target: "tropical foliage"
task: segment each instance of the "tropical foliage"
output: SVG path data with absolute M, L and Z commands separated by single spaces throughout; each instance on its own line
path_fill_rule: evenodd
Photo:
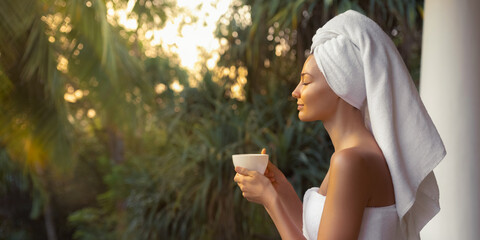
M 414 77 L 418 80 L 420 44 L 423 1 L 315 1 L 303 0 L 233 1 L 231 8 L 218 23 L 217 36 L 223 43 L 218 64 L 212 69 L 203 66 L 195 76 L 179 66 L 177 56 L 161 49 L 151 49 L 142 37 L 147 29 L 163 27 L 168 19 L 182 13 L 175 1 L 20 0 L 0 2 L 0 239 L 278 239 L 278 234 L 264 209 L 243 199 L 233 180 L 232 154 L 256 152 L 264 146 L 272 159 L 292 182 L 300 197 L 307 187 L 321 184 L 333 149 L 321 124 L 299 122 L 290 93 L 296 82 L 315 30 L 333 16 L 348 9 L 361 11 L 380 23 L 397 45 Z M 132 29 L 120 24 L 117 17 L 107 11 L 124 8 L 131 3 L 129 15 L 139 24 Z

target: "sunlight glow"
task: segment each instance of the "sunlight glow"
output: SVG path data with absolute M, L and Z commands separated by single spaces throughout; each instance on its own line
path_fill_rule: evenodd
M 228 11 L 233 0 L 227 0 L 223 1 L 213 0 L 194 1 L 190 0 L 177 0 L 177 7 L 183 9 L 185 13 L 181 13 L 176 16 L 167 18 L 167 21 L 162 29 L 143 29 L 138 24 L 137 20 L 132 18 L 128 18 L 135 4 L 136 0 L 129 0 L 124 9 L 114 9 L 114 5 L 110 0 L 106 3 L 108 18 L 110 21 L 114 21 L 129 31 L 138 30 L 138 34 L 144 34 L 138 38 L 146 40 L 145 48 L 146 46 L 145 54 L 149 57 L 157 57 L 158 47 L 167 52 L 178 54 L 180 61 L 180 65 L 191 71 L 197 72 L 200 70 L 198 65 L 200 61 L 206 61 L 206 67 L 212 69 L 216 64 L 219 59 L 219 55 L 216 51 L 220 48 L 221 42 L 214 35 L 220 17 Z M 250 18 L 247 10 L 245 15 L 241 18 Z M 189 15 L 197 17 L 195 22 Z
M 247 80 L 248 70 L 244 67 L 240 67 L 237 69 L 233 66 L 229 69 L 224 69 L 223 73 L 225 77 L 227 74 L 231 79 L 235 79 L 236 77 L 236 83 L 232 85 L 230 89 L 232 98 L 235 98 L 241 101 L 245 100 L 245 97 L 244 86 L 247 82 Z
M 168 21 L 163 29 L 150 31 L 145 34 L 147 39 L 153 38 L 150 43 L 152 47 L 158 46 L 162 46 L 165 50 L 179 54 L 181 65 L 191 70 L 195 70 L 196 65 L 201 58 L 202 49 L 212 56 L 207 56 L 207 67 L 211 69 L 214 67 L 219 58 L 219 54 L 213 54 L 220 46 L 219 40 L 214 37 L 214 32 L 216 29 L 218 19 L 228 10 L 232 0 L 220 1 L 211 0 L 201 1 L 202 4 L 199 10 L 196 9 L 200 2 L 191 3 L 194 1 L 184 0 L 179 0 L 177 3 L 179 7 L 185 8 L 196 16 L 198 16 L 198 21 L 193 23 L 187 23 L 192 20 L 182 15 Z M 180 31 L 178 30 L 184 20 L 187 24 Z
M 79 89 L 75 91 L 74 94 L 74 95 L 76 99 L 80 99 L 83 98 L 84 95 L 82 90 Z
M 162 83 L 160 83 L 156 85 L 155 87 L 155 91 L 158 95 L 159 94 L 163 93 L 166 89 L 166 85 Z
M 127 8 L 126 10 L 127 12 L 131 12 L 132 11 L 135 4 L 136 0 L 129 0 L 127 4 Z
M 170 86 L 170 87 L 174 92 L 179 93 L 179 92 L 183 91 L 184 87 L 184 86 L 180 84 L 178 80 L 175 80 Z
M 61 54 L 58 58 L 57 70 L 62 71 L 60 72 L 67 73 L 68 71 L 68 59 L 66 58 L 62 55 Z
M 71 103 L 74 103 L 81 99 L 85 96 L 87 96 L 89 95 L 89 91 L 87 90 L 83 90 L 79 89 L 75 90 L 73 86 L 69 84 L 67 84 L 66 87 L 66 92 L 64 95 L 64 100 Z
M 96 111 L 93 109 L 89 109 L 87 112 L 87 117 L 90 118 L 94 118 L 96 115 Z
M 116 11 L 112 12 L 117 15 L 118 19 L 118 24 L 125 27 L 126 29 L 131 31 L 136 29 L 138 28 L 138 24 L 136 19 L 131 18 L 129 19 L 127 15 L 128 15 L 129 11 L 125 10 L 118 10 L 115 12 Z M 107 15 L 109 12 L 109 10 L 107 10 Z
M 65 93 L 64 96 L 65 101 L 72 103 L 75 103 L 77 99 L 76 98 L 74 94 L 69 93 Z

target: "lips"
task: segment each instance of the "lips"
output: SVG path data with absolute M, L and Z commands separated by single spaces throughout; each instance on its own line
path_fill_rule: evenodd
M 297 110 L 302 110 L 304 106 L 304 104 L 297 104 Z

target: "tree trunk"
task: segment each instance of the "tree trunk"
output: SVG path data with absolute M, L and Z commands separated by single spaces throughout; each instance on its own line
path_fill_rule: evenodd
M 56 232 L 55 229 L 55 225 L 53 215 L 53 211 L 51 206 L 49 196 L 44 204 L 44 216 L 45 224 L 47 235 L 47 239 L 50 240 L 57 240 Z

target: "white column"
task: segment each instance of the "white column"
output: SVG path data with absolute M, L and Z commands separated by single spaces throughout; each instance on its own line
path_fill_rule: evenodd
M 472 240 L 480 239 L 480 0 L 426 0 L 425 5 L 423 33 L 420 92 L 427 109 L 444 141 L 447 151 L 447 156 L 434 171 L 436 175 L 440 190 L 440 197 L 441 211 L 424 229 L 421 233 L 422 239 L 431 240 L 453 239 Z

